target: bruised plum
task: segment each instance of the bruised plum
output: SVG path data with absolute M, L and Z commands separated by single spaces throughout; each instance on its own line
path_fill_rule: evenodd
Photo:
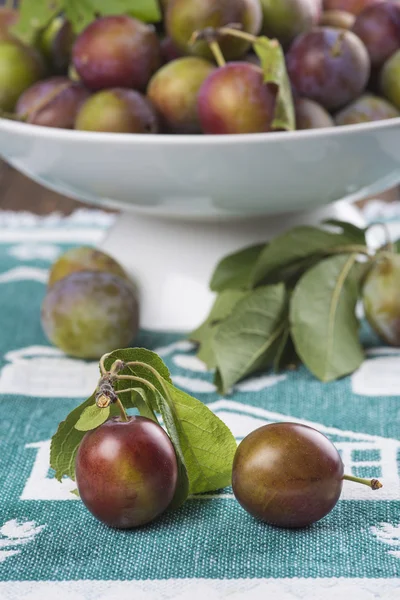
M 295 103 L 296 129 L 302 130 L 335 126 L 333 120 L 329 113 L 319 104 L 306 98 L 296 98 Z
M 248 435 L 239 445 L 234 458 L 232 477 L 232 485 L 234 493 L 241 506 L 253 516 L 272 525 L 291 528 L 305 527 L 321 519 L 333 509 L 340 496 L 343 483 L 344 467 L 337 449 L 325 436 L 316 430 L 307 426 L 295 423 L 273 423 L 259 428 Z
M 138 329 L 138 303 L 132 287 L 127 281 L 112 273 L 82 271 L 74 273 L 56 282 L 48 291 L 43 302 L 41 320 L 44 331 L 50 342 L 69 355 L 85 359 L 98 359 L 104 354 L 118 348 L 126 347 L 136 336 Z
M 397 2 L 383 2 L 366 7 L 358 16 L 353 27 L 353 31 L 364 43 L 368 51 L 370 58 L 372 67 L 378 69 L 400 48 L 400 4 Z
M 10 39 L 4 39 L 0 41 L 0 110 L 8 112 L 12 112 L 19 97 L 23 92 L 44 75 L 44 67 L 43 62 L 40 56 L 34 49 L 27 46 L 16 40 Z
M 140 527 L 154 520 L 168 508 L 174 496 L 178 478 L 177 460 L 174 448 L 167 434 L 156 422 L 144 417 L 130 417 L 127 422 L 117 418 L 112 418 L 96 429 L 85 434 L 79 446 L 75 462 L 76 482 L 81 499 L 89 511 L 99 520 L 111 527 L 125 529 Z
M 197 104 L 199 91 L 206 78 L 215 70 L 215 66 L 204 59 L 196 57 L 185 57 L 176 60 L 166 65 L 155 74 L 150 82 L 147 94 L 158 113 L 165 131 L 173 133 L 201 133 Z
M 383 94 L 399 111 L 400 109 L 400 49 L 386 62 L 381 72 L 380 79 L 380 87 Z
M 325 11 L 322 15 L 319 22 L 319 26 L 325 26 L 338 28 L 351 30 L 355 22 L 355 16 L 351 13 L 339 10 L 333 10 L 329 11 Z
M 133 18 L 121 15 L 100 18 L 92 22 L 78 37 L 74 45 L 72 54 L 74 67 L 85 85 L 93 91 L 114 87 L 133 88 L 140 91 L 144 91 L 152 75 L 161 66 L 161 56 L 159 40 L 153 28 Z
M 394 254 L 391 256 L 388 255 L 376 262 L 369 272 L 363 286 L 362 295 L 365 313 L 366 318 L 372 327 L 384 342 L 393 346 L 400 347 L 400 255 Z
M 361 40 L 353 33 L 349 31 L 327 27 L 319 27 L 296 38 L 289 50 L 287 57 L 287 69 L 293 86 L 298 95 L 316 101 L 329 111 L 339 109 L 354 100 L 365 90 L 370 74 L 370 63 L 367 51 Z
M 51 21 L 49 25 L 44 29 L 40 35 L 38 42 L 39 49 L 46 60 L 52 72 L 56 74 L 67 74 L 71 58 L 72 47 L 75 40 L 75 35 L 73 31 L 71 23 L 62 17 L 57 17 Z
M 78 83 L 73 82 L 66 77 L 59 76 L 40 81 L 36 83 L 25 91 L 20 97 L 17 103 L 16 110 L 17 115 L 23 117 L 26 122 L 37 125 L 51 127 L 71 129 L 73 128 L 76 116 L 83 102 L 88 98 L 90 94 L 83 86 Z
M 262 70 L 252 63 L 238 62 L 232 62 L 223 67 L 216 70 L 206 79 L 200 89 L 198 100 L 198 105 L 200 120 L 203 132 L 207 134 L 235 134 L 267 132 L 271 130 L 275 114 L 276 98 L 276 88 L 264 83 Z
M 263 23 L 262 30 L 263 34 L 269 37 L 278 39 L 282 45 L 287 46 L 293 41 L 296 36 L 311 29 L 317 22 L 319 14 L 316 8 L 316 0 L 261 0 L 261 5 L 263 13 Z
M 118 88 L 98 92 L 92 95 L 82 106 L 76 118 L 75 126 L 76 130 L 89 131 L 123 133 L 146 133 L 153 134 L 158 132 L 158 121 L 157 116 L 151 104 L 143 95 L 136 91 Z
M 206 41 L 197 41 L 193 46 L 189 43 L 193 33 L 208 27 L 218 28 L 232 24 L 238 24 L 249 33 L 256 34 L 261 26 L 261 15 L 259 0 L 201 0 L 169 0 L 166 15 L 166 27 L 168 34 L 180 50 L 186 54 L 192 54 L 209 59 L 213 57 L 211 51 Z M 231 60 L 242 57 L 250 47 L 250 42 L 228 36 L 220 39 L 221 50 L 227 60 Z
M 375 121 L 399 117 L 400 115 L 399 111 L 392 105 L 384 99 L 370 94 L 365 94 L 354 102 L 338 113 L 335 118 L 336 125 L 348 125 Z
M 324 6 L 325 10 L 340 10 L 348 12 L 354 15 L 358 15 L 365 7 L 375 4 L 384 0 L 324 0 Z
M 127 274 L 117 261 L 107 254 L 95 248 L 84 246 L 81 247 L 73 248 L 67 251 L 60 256 L 53 265 L 50 271 L 48 285 L 49 287 L 53 286 L 56 282 L 76 272 L 85 271 L 98 271 L 111 273 L 128 280 Z

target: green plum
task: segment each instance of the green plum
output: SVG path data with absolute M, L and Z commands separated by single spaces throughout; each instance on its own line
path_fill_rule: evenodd
M 370 94 L 365 94 L 341 111 L 335 116 L 335 121 L 337 125 L 348 125 L 360 123 L 376 121 L 398 117 L 400 116 L 399 111 L 392 105 L 384 99 Z
M 184 57 L 168 63 L 155 74 L 150 82 L 147 93 L 149 98 L 160 116 L 162 125 L 164 130 L 171 133 L 201 133 L 201 127 L 197 104 L 199 91 L 203 83 L 216 68 L 213 64 L 199 57 Z
M 158 119 L 154 109 L 149 100 L 137 91 L 120 88 L 113 88 L 95 93 L 82 105 L 77 115 L 75 126 L 76 130 L 103 132 L 153 134 L 158 132 Z
M 117 261 L 107 254 L 95 248 L 86 246 L 74 248 L 67 251 L 60 256 L 53 265 L 50 271 L 48 285 L 49 287 L 53 286 L 56 282 L 76 272 L 85 271 L 96 271 L 107 272 L 118 276 L 128 280 L 127 274 Z
M 384 65 L 380 75 L 380 87 L 383 94 L 399 111 L 400 109 L 400 50 L 398 50 Z
M 365 313 L 366 318 L 372 327 L 383 340 L 390 345 L 400 347 L 400 255 L 394 254 L 391 256 L 387 255 L 376 262 L 367 274 L 362 291 L 362 296 Z
M 282 45 L 287 46 L 300 34 L 310 30 L 317 22 L 319 15 L 317 8 L 316 2 L 308 0 L 261 0 L 261 4 L 263 15 L 263 23 L 262 30 L 263 34 L 269 37 L 278 39 Z
M 138 331 L 138 303 L 132 286 L 125 280 L 114 274 L 98 271 L 80 271 L 72 274 L 58 281 L 48 290 L 42 305 L 41 321 L 45 334 L 52 343 L 70 356 L 86 359 L 98 359 L 106 353 L 118 348 L 123 348 L 133 341 Z
M 4 39 L 0 41 L 0 110 L 8 112 L 12 112 L 20 95 L 28 88 L 45 75 L 45 71 L 43 62 L 40 56 L 34 49 L 27 46 L 16 40 L 10 39 Z

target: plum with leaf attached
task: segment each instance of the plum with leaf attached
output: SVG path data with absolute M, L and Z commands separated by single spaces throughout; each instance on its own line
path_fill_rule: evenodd
M 71 129 L 74 127 L 75 120 L 78 112 L 83 103 L 90 95 L 87 89 L 77 82 L 73 82 L 66 77 L 57 76 L 44 80 L 39 81 L 25 91 L 20 97 L 16 106 L 16 114 L 27 123 L 44 126 Z
M 368 53 L 362 41 L 353 32 L 329 27 L 319 27 L 297 37 L 287 53 L 287 66 L 290 79 L 295 90 L 299 95 L 318 102 L 329 111 L 341 108 L 355 99 L 365 90 L 370 74 L 370 63 Z
M 379 257 L 369 271 L 364 282 L 362 292 L 362 296 L 366 319 L 383 341 L 390 345 L 400 347 L 400 255 L 387 253 L 385 256 Z
M 76 458 L 75 468 L 76 482 L 81 499 L 90 512 L 99 520 L 112 527 L 125 529 L 139 527 L 151 522 L 167 509 L 173 499 L 177 483 L 177 461 L 174 448 L 167 434 L 158 424 L 145 417 L 125 417 L 121 418 L 114 417 L 99 427 L 87 433 L 80 444 Z
M 44 331 L 50 342 L 71 356 L 88 359 L 97 359 L 112 348 L 124 348 L 134 339 L 138 331 L 138 302 L 132 286 L 125 279 L 110 273 L 98 271 L 80 271 L 72 274 L 56 282 L 48 291 L 43 301 L 41 318 Z
M 321 433 L 313 428 L 301 424 L 288 422 L 265 425 L 249 434 L 239 445 L 233 462 L 232 485 L 235 497 L 245 510 L 255 517 L 271 525 L 290 528 L 304 527 L 313 524 L 327 515 L 335 506 L 341 494 L 344 479 L 367 485 L 374 489 L 378 489 L 383 486 L 376 480 L 366 480 L 350 476 L 344 475 L 344 467 L 339 453 L 333 444 Z
M 12 112 L 20 95 L 28 88 L 42 77 L 45 73 L 43 61 L 40 56 L 34 49 L 23 44 L 15 39 L 10 38 L 0 39 L 0 111 Z
M 144 92 L 151 77 L 161 64 L 160 44 L 154 29 L 138 20 L 124 15 L 99 18 L 91 23 L 77 38 L 72 50 L 73 64 L 80 78 L 88 88 L 95 91 L 107 88 L 132 88 Z

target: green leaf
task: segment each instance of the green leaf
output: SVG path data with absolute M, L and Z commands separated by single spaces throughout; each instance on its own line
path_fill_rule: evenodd
M 78 431 L 84 432 L 89 431 L 95 429 L 100 426 L 107 421 L 110 415 L 110 407 L 104 408 L 99 408 L 96 404 L 92 404 L 83 410 L 75 426 Z
M 260 60 L 262 69 L 264 74 L 264 82 L 275 84 L 278 88 L 276 109 L 272 128 L 279 130 L 295 130 L 296 127 L 294 105 L 290 81 L 287 73 L 284 53 L 279 43 L 275 40 L 271 40 L 265 37 L 259 37 L 254 45 L 254 50 Z
M 196 356 L 205 363 L 208 369 L 212 369 L 216 367 L 216 361 L 214 351 L 212 346 L 213 328 L 219 322 L 228 317 L 237 303 L 250 292 L 240 291 L 242 290 L 225 290 L 218 295 L 205 322 L 188 336 L 190 340 L 197 342 L 201 345 Z
M 214 329 L 213 345 L 218 367 L 216 382 L 221 393 L 227 393 L 235 383 L 250 374 L 260 369 L 273 360 L 271 352 L 284 330 L 287 296 L 284 284 L 261 287 L 249 294 L 238 303 L 229 317 Z
M 250 286 L 250 278 L 251 270 L 256 262 L 261 252 L 265 247 L 265 244 L 259 244 L 244 249 L 223 258 L 217 266 L 212 277 L 210 285 L 211 290 L 217 292 L 222 292 L 228 289 L 248 290 Z
M 149 419 L 159 424 L 158 420 L 152 408 L 152 404 L 148 397 L 147 392 L 143 389 L 138 387 L 133 389 L 129 398 L 129 392 L 120 395 L 120 399 L 126 409 L 131 408 L 137 408 L 141 416 Z M 120 381 L 118 387 L 121 391 L 125 382 Z
M 328 219 L 324 221 L 323 220 L 323 224 L 332 226 L 339 229 L 341 233 L 345 234 L 350 243 L 351 241 L 355 244 L 360 245 L 366 245 L 366 228 L 360 228 L 355 225 L 351 223 L 346 222 L 334 219 Z
M 197 494 L 215 490 L 230 485 L 233 459 L 237 448 L 236 440 L 226 424 L 222 421 L 204 404 L 171 384 L 167 383 L 168 392 L 173 402 L 175 417 L 175 431 L 169 435 L 177 435 L 189 479 L 189 490 L 191 494 Z
M 331 249 L 354 244 L 354 239 L 346 233 L 334 233 L 320 228 L 309 226 L 298 226 L 280 235 L 273 239 L 260 255 L 252 273 L 252 280 L 253 286 L 262 283 L 267 283 L 275 278 L 280 271 L 298 263 L 301 260 L 312 258 L 316 256 L 323 257 L 325 253 Z
M 355 309 L 358 297 L 358 284 L 357 277 L 352 277 L 357 258 L 356 254 L 334 256 L 322 261 L 307 272 L 300 280 L 292 296 L 290 310 L 291 331 L 296 350 L 303 362 L 318 379 L 325 382 L 334 380 L 356 370 L 365 358 L 359 339 L 359 323 L 355 313 Z
M 128 14 L 141 20 L 147 22 L 158 22 L 161 18 L 161 14 L 160 7 L 157 0 L 64 0 L 66 16 L 71 22 L 76 33 L 80 32 L 99 16 L 103 16 L 124 14 Z
M 12 28 L 12 32 L 23 41 L 29 44 L 35 42 L 37 35 L 41 29 L 45 28 L 55 16 L 59 14 L 63 7 L 66 0 L 22 0 L 19 4 L 19 19 L 15 26 Z

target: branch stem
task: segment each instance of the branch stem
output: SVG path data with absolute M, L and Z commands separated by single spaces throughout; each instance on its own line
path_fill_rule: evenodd
M 366 479 L 353 476 L 349 475 L 343 475 L 343 480 L 351 481 L 357 483 L 365 485 L 369 487 L 373 490 L 381 489 L 383 486 L 378 479 Z

